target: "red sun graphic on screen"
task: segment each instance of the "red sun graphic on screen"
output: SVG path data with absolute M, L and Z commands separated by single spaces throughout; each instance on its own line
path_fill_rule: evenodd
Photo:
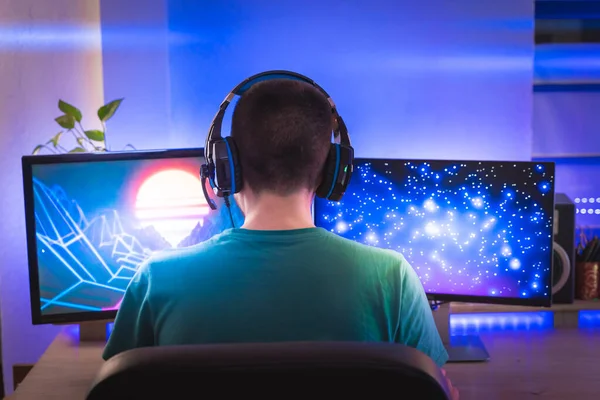
M 204 216 L 209 213 L 209 207 L 204 198 L 201 187 L 201 182 L 198 176 L 188 171 L 180 169 L 164 169 L 154 173 L 145 179 L 139 188 L 136 196 L 135 211 L 138 221 L 144 226 L 153 226 L 172 246 L 177 247 L 179 243 L 189 235 L 198 223 L 202 224 Z

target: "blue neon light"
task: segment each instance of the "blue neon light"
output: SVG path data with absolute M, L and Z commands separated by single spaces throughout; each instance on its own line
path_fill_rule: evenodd
M 587 310 L 585 311 L 579 311 L 579 317 L 578 324 L 579 328 L 600 328 L 600 310 Z
M 114 323 L 108 323 L 106 327 L 106 332 L 107 338 L 109 337 L 112 332 L 114 327 Z
M 469 335 L 487 332 L 514 331 L 535 331 L 553 329 L 554 319 L 553 313 L 549 311 L 534 312 L 492 313 L 460 314 L 454 314 L 450 316 L 450 335 Z

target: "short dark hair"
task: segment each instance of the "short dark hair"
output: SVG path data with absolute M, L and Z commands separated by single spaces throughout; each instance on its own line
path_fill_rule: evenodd
M 302 189 L 315 190 L 321 180 L 325 162 L 330 148 L 333 123 L 331 106 L 325 95 L 315 87 L 305 82 L 288 79 L 273 79 L 257 83 L 240 97 L 233 113 L 231 131 L 231 135 L 238 147 L 239 159 L 244 182 L 256 193 L 271 192 L 280 195 L 288 195 Z

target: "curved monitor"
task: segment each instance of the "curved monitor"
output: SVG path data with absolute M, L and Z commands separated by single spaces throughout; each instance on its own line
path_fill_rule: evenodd
M 417 272 L 429 298 L 433 300 L 495 303 L 544 306 L 551 306 L 552 281 L 554 186 L 554 164 L 540 162 L 450 161 L 357 159 L 350 186 L 341 202 L 331 202 L 321 199 L 315 201 L 314 212 L 316 224 L 349 239 L 370 245 L 395 250 L 403 254 Z
M 78 154 L 22 157 L 32 316 L 33 324 L 78 322 L 113 318 L 128 284 L 140 265 L 155 252 L 177 247 L 194 245 L 231 226 L 231 221 L 223 218 L 222 213 L 211 213 L 203 195 L 199 172 L 204 157 L 201 149 L 122 153 Z

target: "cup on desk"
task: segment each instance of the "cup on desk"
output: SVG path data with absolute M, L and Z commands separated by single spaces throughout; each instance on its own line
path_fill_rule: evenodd
M 599 285 L 600 285 L 600 262 L 579 262 L 576 267 L 576 294 L 578 299 L 585 300 L 590 300 L 598 298 L 600 295 Z

